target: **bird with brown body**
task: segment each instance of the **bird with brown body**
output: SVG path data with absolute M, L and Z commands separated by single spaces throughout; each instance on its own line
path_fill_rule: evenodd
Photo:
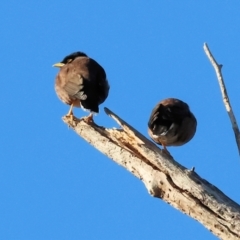
M 106 78 L 106 74 L 103 68 L 94 60 L 88 57 L 85 53 L 81 52 L 76 52 L 67 56 L 59 63 L 52 65 L 55 67 L 59 67 L 60 70 L 56 77 L 55 86 L 55 90 L 57 95 L 62 102 L 71 106 L 69 111 L 67 115 L 73 119 L 73 107 L 81 107 L 86 110 L 90 111 L 90 115 L 87 118 L 88 121 L 93 121 L 93 113 L 99 113 L 99 105 L 104 102 L 108 95 L 110 87 Z
M 152 112 L 148 124 L 148 132 L 151 138 L 158 144 L 162 145 L 167 152 L 166 146 L 180 146 L 186 143 L 192 139 L 195 134 L 197 125 L 197 121 L 195 117 L 190 110 L 188 105 L 184 102 L 178 99 L 173 98 L 169 98 L 159 102 L 155 107 Z

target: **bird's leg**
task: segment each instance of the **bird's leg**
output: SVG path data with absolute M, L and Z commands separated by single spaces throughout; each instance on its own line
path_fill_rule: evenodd
M 67 114 L 67 116 L 73 115 L 73 110 L 72 112 L 73 106 L 73 104 L 71 104 L 69 111 Z
M 165 145 L 161 143 L 163 147 L 163 151 L 167 154 L 171 156 L 170 152 L 168 151 Z
M 87 123 L 90 123 L 94 122 L 93 119 L 93 115 L 92 111 L 89 115 L 89 117 L 88 115 L 85 119 Z
M 73 117 L 74 117 L 72 109 L 73 109 L 73 104 L 71 104 L 69 111 L 66 116 L 69 117 L 70 117 L 71 121 L 73 121 Z

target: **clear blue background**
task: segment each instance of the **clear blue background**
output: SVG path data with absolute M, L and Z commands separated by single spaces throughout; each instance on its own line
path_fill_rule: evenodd
M 125 1 L 78 1 L 12 1 L 1 2 L 0 14 L 1 50 L 1 77 L 0 100 L 1 107 L 0 142 L 0 239 L 13 240 L 43 239 L 130 240 L 165 239 L 208 240 L 217 238 L 199 223 L 163 202 L 150 196 L 141 182 L 124 169 L 93 148 L 78 136 L 62 122 L 61 117 L 67 113 L 69 107 L 58 100 L 54 91 L 54 79 L 58 70 L 51 66 L 68 54 L 78 50 L 83 51 L 96 60 L 105 68 L 111 87 L 109 98 L 101 106 L 101 112 L 95 119 L 97 124 L 109 127 L 118 126 L 103 112 L 103 106 L 107 106 L 147 136 L 147 123 L 151 110 L 158 101 L 167 97 L 177 97 L 187 102 L 198 119 L 197 133 L 191 142 L 183 146 L 169 149 L 174 158 L 188 168 L 195 166 L 198 174 L 215 185 L 236 202 L 240 202 L 240 161 L 231 125 L 223 104 L 215 73 L 203 50 L 203 43 L 207 42 L 219 63 L 224 65 L 223 72 L 236 117 L 240 121 L 239 95 L 240 89 L 240 1 L 139 1 L 135 0 Z M 75 109 L 75 115 L 79 117 L 87 115 L 80 109 Z

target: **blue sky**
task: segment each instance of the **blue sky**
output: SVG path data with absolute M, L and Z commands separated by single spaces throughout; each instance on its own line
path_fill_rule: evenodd
M 105 105 L 147 136 L 147 122 L 152 109 L 158 101 L 168 97 L 175 97 L 187 102 L 198 120 L 197 132 L 192 141 L 182 147 L 168 148 L 176 160 L 189 169 L 194 165 L 197 173 L 215 185 L 236 202 L 240 202 L 240 161 L 229 119 L 225 110 L 214 71 L 203 51 L 203 43 L 207 42 L 218 62 L 223 64 L 223 73 L 236 117 L 240 121 L 239 95 L 240 89 L 239 79 L 240 49 L 240 2 L 236 0 L 231 2 L 223 1 L 119 1 L 57 1 L 45 0 L 36 2 L 26 1 L 21 3 L 9 0 L 1 3 L 0 13 L 1 49 L 1 75 L 0 102 L 1 106 L 0 145 L 0 239 L 13 240 L 44 239 L 128 240 L 166 239 L 205 240 L 217 239 L 211 233 L 196 221 L 174 209 L 161 200 L 152 198 L 139 180 L 86 143 L 62 122 L 61 118 L 70 108 L 58 100 L 54 91 L 54 79 L 58 70 L 51 66 L 70 53 L 80 50 L 96 60 L 105 68 L 111 87 L 109 97 L 100 107 L 100 113 L 95 119 L 96 123 L 108 127 L 118 126 L 102 111 Z M 87 115 L 82 109 L 77 109 L 74 114 L 79 117 Z

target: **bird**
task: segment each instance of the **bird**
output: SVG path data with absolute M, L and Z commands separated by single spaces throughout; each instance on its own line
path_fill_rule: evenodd
M 84 110 L 90 111 L 90 115 L 86 118 L 88 122 L 93 122 L 93 113 L 99 113 L 99 105 L 105 101 L 108 96 L 110 87 L 108 82 L 104 68 L 100 65 L 93 59 L 87 56 L 85 53 L 79 51 L 70 54 L 65 57 L 62 61 L 53 65 L 53 67 L 61 68 L 57 75 L 55 81 L 55 90 L 58 97 L 63 103 L 70 105 L 70 109 L 66 116 L 73 119 L 73 107 L 80 107 Z
M 168 98 L 159 102 L 154 108 L 151 113 L 148 123 L 148 133 L 152 140 L 158 144 L 162 145 L 164 150 L 168 153 L 167 146 L 180 146 L 185 144 L 191 140 L 195 134 L 197 126 L 197 121 L 195 117 L 189 108 L 188 104 L 178 99 L 174 98 Z

